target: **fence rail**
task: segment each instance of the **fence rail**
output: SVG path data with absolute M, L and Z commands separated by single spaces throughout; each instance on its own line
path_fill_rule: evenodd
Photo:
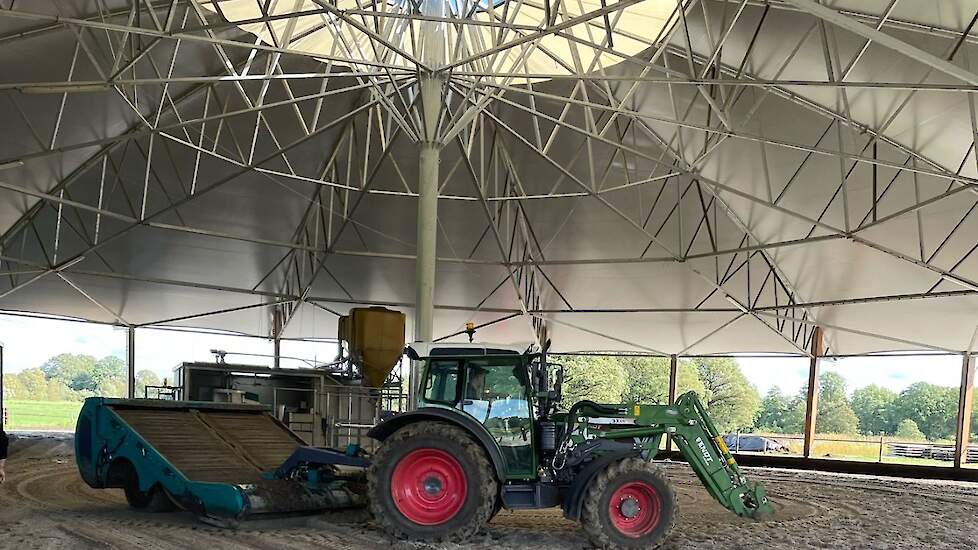
M 817 456 L 864 461 L 869 460 L 881 463 L 890 460 L 910 460 L 954 462 L 954 444 L 891 440 L 885 437 L 870 439 L 860 439 L 840 437 L 832 438 L 818 438 L 814 439 L 813 456 Z M 725 436 L 726 443 L 734 454 L 745 453 L 757 454 L 784 453 L 800 455 L 805 436 L 790 434 L 731 433 Z M 978 443 L 971 443 L 968 447 L 965 462 L 978 465 Z

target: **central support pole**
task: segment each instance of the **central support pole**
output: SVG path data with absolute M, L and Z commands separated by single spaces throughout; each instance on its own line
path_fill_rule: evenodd
M 420 132 L 417 224 L 416 291 L 414 329 L 414 342 L 429 344 L 433 341 L 434 297 L 436 267 L 438 219 L 439 169 L 441 144 L 438 129 L 443 107 L 443 76 L 432 71 L 445 64 L 445 24 L 440 21 L 425 20 L 420 23 L 421 60 L 432 70 L 421 69 L 418 78 Z M 421 375 L 422 362 L 412 362 L 409 380 L 409 408 L 414 408 L 417 400 Z M 424 0 L 421 5 L 421 14 L 438 17 L 445 17 L 447 10 L 447 0 Z
M 434 143 L 422 143 L 420 148 L 419 167 L 419 191 L 417 221 L 416 294 L 416 302 L 414 325 L 414 342 L 430 344 L 433 340 L 434 296 L 436 269 L 438 185 L 439 173 L 439 149 Z M 422 362 L 417 361 L 412 364 L 410 386 L 414 393 L 411 400 L 412 406 L 416 401 L 416 393 L 420 379 Z

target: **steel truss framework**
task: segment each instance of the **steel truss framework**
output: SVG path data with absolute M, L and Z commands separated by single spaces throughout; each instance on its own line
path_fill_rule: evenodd
M 907 2 L 890 0 L 876 13 L 859 12 L 844 2 L 719 0 L 672 1 L 670 24 L 651 37 L 621 29 L 635 0 L 608 1 L 597 8 L 543 0 L 506 1 L 479 20 L 468 14 L 426 15 L 414 3 L 349 6 L 317 1 L 289 13 L 256 1 L 261 16 L 229 22 L 220 2 L 193 0 L 28 3 L 0 1 L 0 91 L 6 134 L 0 148 L 0 308 L 58 313 L 133 327 L 170 325 L 224 328 L 273 338 L 330 335 L 336 318 L 350 304 L 412 308 L 413 233 L 418 143 L 435 142 L 441 150 L 435 336 L 452 337 L 469 320 L 498 338 L 527 340 L 551 334 L 562 351 L 624 350 L 660 354 L 778 351 L 811 356 L 814 326 L 824 330 L 828 355 L 908 349 L 961 353 L 973 351 L 978 302 L 976 108 L 978 81 L 968 58 L 976 58 L 978 6 L 961 0 L 937 22 Z M 427 23 L 455 29 L 445 64 L 427 64 L 417 30 Z M 441 110 L 427 117 L 418 83 L 436 78 Z M 304 49 L 313 33 L 329 31 L 336 42 L 331 54 Z M 362 45 L 340 40 L 343 24 L 362 34 Z M 486 27 L 491 41 L 478 43 L 467 28 Z M 520 12 L 545 14 L 534 26 L 521 23 Z M 531 72 L 531 59 L 552 64 L 550 73 Z M 260 38 L 239 29 L 249 24 L 268 27 Z M 620 50 L 626 40 L 643 46 L 639 52 Z

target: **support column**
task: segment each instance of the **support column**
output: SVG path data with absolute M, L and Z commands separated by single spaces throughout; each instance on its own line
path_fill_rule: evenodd
M 816 326 L 812 337 L 811 354 L 806 405 L 805 429 L 804 436 L 804 458 L 810 458 L 815 436 L 818 407 L 819 389 L 820 360 L 824 352 L 823 336 L 821 327 Z
M 677 395 L 678 377 L 678 357 L 675 353 L 670 356 L 670 367 L 668 393 L 668 404 L 671 405 L 675 403 Z M 667 437 L 666 451 L 672 451 L 672 436 L 670 433 Z
M 973 401 L 976 370 L 976 356 L 969 353 L 963 356 L 961 383 L 959 394 L 958 413 L 957 418 L 954 466 L 959 468 L 966 464 L 969 439 L 971 428 L 971 419 L 973 408 Z
M 416 289 L 414 328 L 414 341 L 430 344 L 433 338 L 434 294 L 436 266 L 437 231 L 437 204 L 439 188 L 439 159 L 441 146 L 438 128 L 443 109 L 442 95 L 444 80 L 436 71 L 446 63 L 446 22 L 434 19 L 422 21 L 419 26 L 420 57 L 427 68 L 419 67 L 418 86 L 419 98 L 418 105 L 420 124 L 418 198 L 417 221 Z M 422 15 L 438 18 L 447 17 L 447 0 L 422 0 L 418 9 Z M 413 409 L 416 403 L 422 363 L 412 362 L 409 380 L 409 409 Z
M 431 74 L 419 77 L 420 99 L 425 136 L 425 141 L 419 144 L 419 165 L 417 227 L 416 289 L 414 329 L 414 342 L 431 343 L 433 336 L 434 296 L 436 269 L 438 188 L 439 180 L 440 145 L 437 141 L 437 122 L 441 112 L 441 96 L 442 82 L 440 78 Z M 422 362 L 413 362 L 409 379 L 412 409 L 416 399 L 416 391 L 420 378 Z
M 130 325 L 127 329 L 127 397 L 131 399 L 136 398 L 135 391 L 135 327 Z
M 273 367 L 277 369 L 281 367 L 281 337 L 283 321 L 282 323 L 283 316 L 280 307 L 275 307 L 272 312 L 272 317 L 273 363 Z
M 427 144 L 422 144 L 420 154 L 418 214 L 417 225 L 416 298 L 415 341 L 430 342 L 433 337 L 433 314 L 435 275 L 436 271 L 437 223 L 438 168 L 439 156 L 437 148 Z

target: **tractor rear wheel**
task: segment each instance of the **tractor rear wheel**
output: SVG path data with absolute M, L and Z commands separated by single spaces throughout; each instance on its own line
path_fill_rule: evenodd
M 498 483 L 493 468 L 481 446 L 460 428 L 442 422 L 419 422 L 402 428 L 386 439 L 374 456 L 368 475 L 369 507 L 378 526 L 394 537 L 435 542 L 464 540 L 473 535 L 488 522 L 493 513 L 498 494 Z
M 651 549 L 659 547 L 672 529 L 676 520 L 677 503 L 675 494 L 668 482 L 654 465 L 637 457 L 624 459 L 609 466 L 592 480 L 584 498 L 581 520 L 584 529 L 595 546 L 607 549 Z

